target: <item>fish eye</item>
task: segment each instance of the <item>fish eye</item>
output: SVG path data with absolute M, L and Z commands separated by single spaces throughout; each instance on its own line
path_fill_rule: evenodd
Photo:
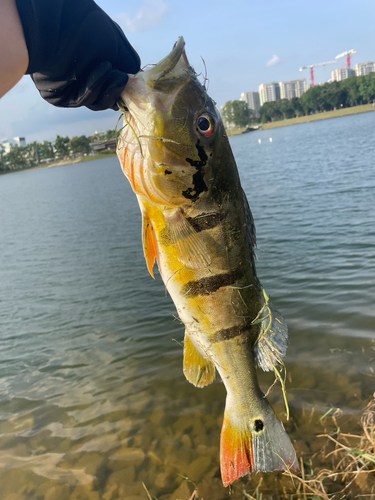
M 206 137 L 209 137 L 213 135 L 215 131 L 215 123 L 212 117 L 208 114 L 204 113 L 198 117 L 197 124 L 197 128 L 200 134 Z

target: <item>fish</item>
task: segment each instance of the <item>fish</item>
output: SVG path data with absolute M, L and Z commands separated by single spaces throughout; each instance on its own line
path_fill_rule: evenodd
M 256 236 L 254 222 L 247 198 L 242 188 L 236 164 L 220 114 L 186 57 L 184 38 L 180 37 L 169 54 L 158 63 L 130 76 L 118 104 L 124 115 L 124 125 L 118 136 L 117 154 L 123 171 L 136 195 L 142 215 L 142 244 L 147 267 L 153 279 L 155 262 L 169 294 L 185 327 L 183 372 L 188 381 L 200 389 L 212 383 L 217 370 L 225 386 L 227 395 L 220 440 L 220 465 L 223 484 L 227 486 L 246 474 L 256 471 L 300 470 L 294 448 L 281 423 L 259 386 L 256 370 L 257 365 L 265 371 L 275 370 L 281 363 L 288 346 L 288 330 L 284 319 L 269 299 L 256 274 L 255 261 Z

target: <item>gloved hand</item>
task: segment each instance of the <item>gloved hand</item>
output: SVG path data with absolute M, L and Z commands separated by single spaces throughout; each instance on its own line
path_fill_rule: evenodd
M 93 0 L 16 0 L 18 10 L 23 27 L 29 55 L 29 65 L 26 74 L 30 74 L 42 97 L 48 102 L 59 107 L 74 107 L 85 106 L 93 110 L 118 109 L 116 102 L 128 80 L 128 73 L 135 74 L 140 70 L 140 59 L 120 28 Z

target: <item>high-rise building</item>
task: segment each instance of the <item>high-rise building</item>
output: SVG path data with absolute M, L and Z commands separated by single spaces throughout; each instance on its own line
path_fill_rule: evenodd
M 9 140 L 5 139 L 1 141 L 1 145 L 7 155 L 11 150 L 12 148 L 16 146 L 25 147 L 26 145 L 26 141 L 25 137 L 14 137 L 13 140 Z
M 15 145 L 22 147 L 25 147 L 26 145 L 26 141 L 25 137 L 14 137 L 13 140 Z
M 331 72 L 331 80 L 334 81 L 341 81 L 355 74 L 354 70 L 353 70 L 350 68 L 344 68 L 340 69 L 337 69 Z
M 306 92 L 307 88 L 307 84 L 306 79 L 299 79 L 290 81 L 280 82 L 280 93 L 281 99 L 291 99 L 294 97 L 300 97 Z
M 252 92 L 245 92 L 241 93 L 241 97 L 240 100 L 245 101 L 251 111 L 252 109 L 256 118 L 260 117 L 259 116 L 260 102 L 259 92 L 255 91 L 250 91 Z
M 271 82 L 269 83 L 265 83 L 260 85 L 259 88 L 260 104 L 261 106 L 266 102 L 276 101 L 280 99 L 280 87 L 278 82 Z
M 357 63 L 355 66 L 355 72 L 356 76 L 362 76 L 370 74 L 375 72 L 375 62 L 367 62 L 365 63 Z

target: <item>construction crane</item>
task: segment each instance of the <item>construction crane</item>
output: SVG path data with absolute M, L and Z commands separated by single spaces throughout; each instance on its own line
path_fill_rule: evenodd
M 300 68 L 300 71 L 302 71 L 305 69 L 310 69 L 311 83 L 311 87 L 314 87 L 314 68 L 320 66 L 325 66 L 329 64 L 337 63 L 336 59 L 335 61 L 329 61 L 321 63 L 318 63 L 306 66 Z
M 338 55 L 337 55 L 335 59 L 338 59 L 342 57 L 347 57 L 347 68 L 350 68 L 351 66 L 351 56 L 356 53 L 356 50 L 352 49 L 347 51 L 346 51 Z

